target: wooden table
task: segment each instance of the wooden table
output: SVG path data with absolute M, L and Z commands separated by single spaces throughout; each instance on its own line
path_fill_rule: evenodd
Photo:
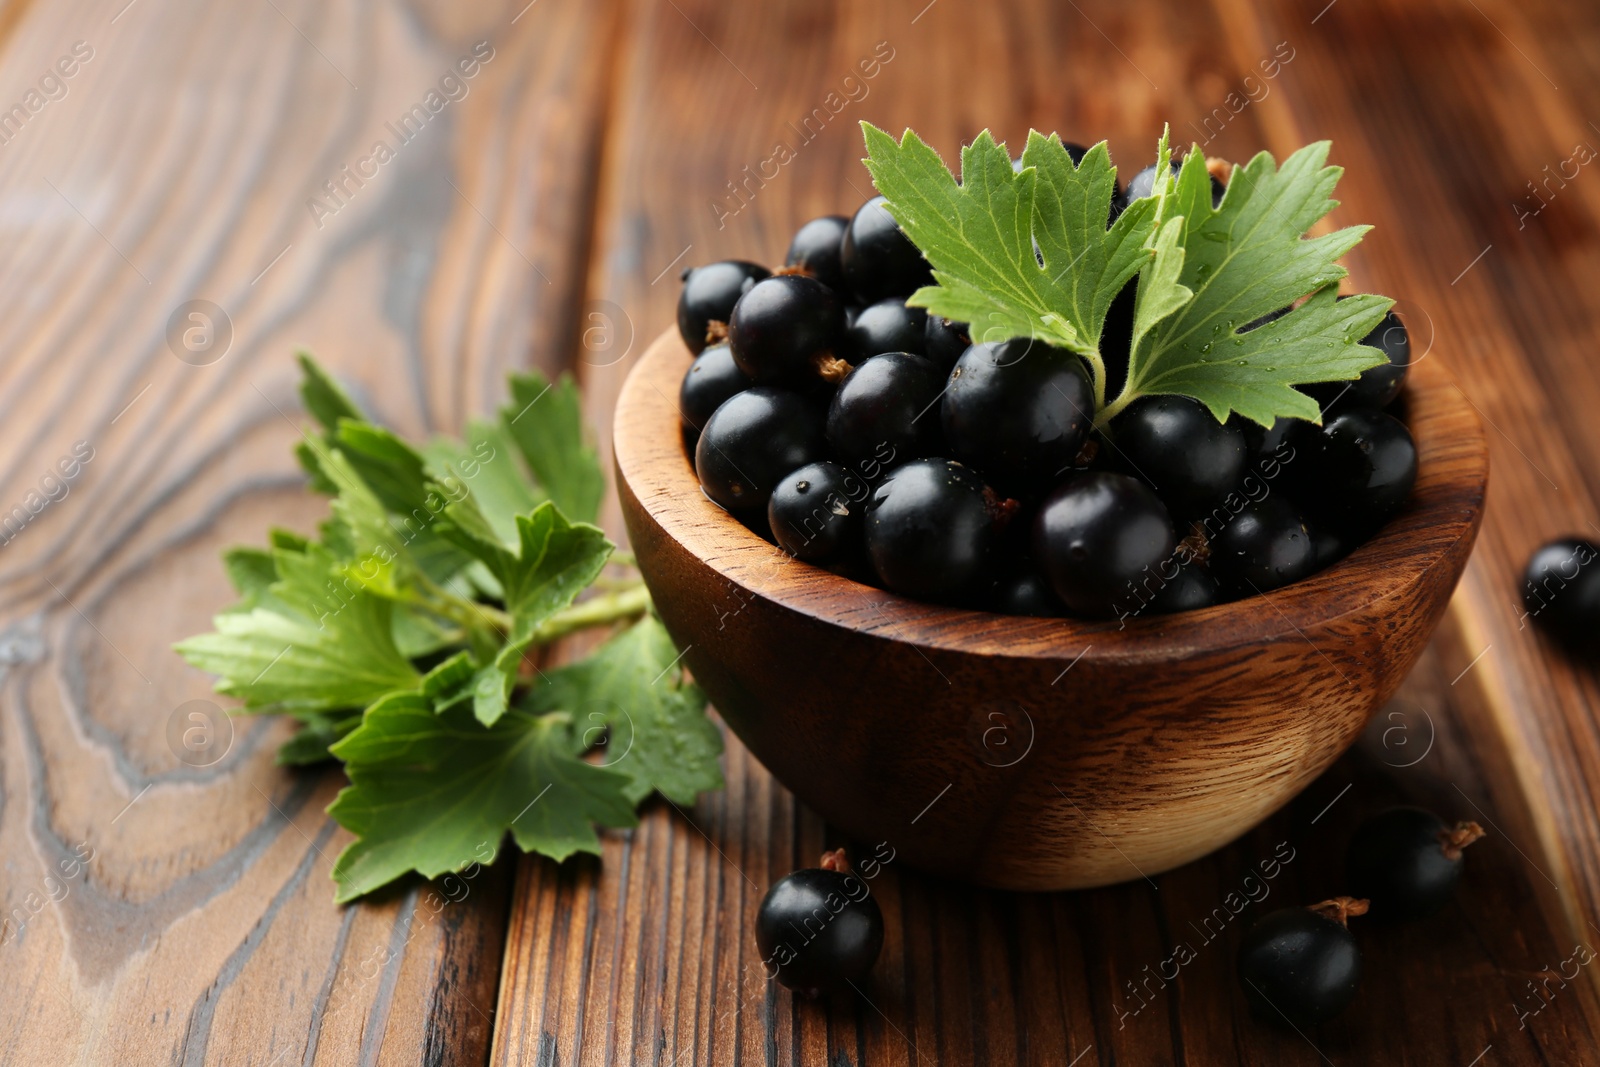
M 1521 622 L 1517 575 L 1537 542 L 1600 522 L 1600 179 L 1587 166 L 1600 132 L 1600 8 L 1551 0 L 1288 0 L 829 3 L 636 0 L 375 3 L 14 0 L 0 8 L 0 107 L 0 215 L 0 509 L 29 508 L 0 550 L 0 885 L 8 917 L 0 941 L 0 1062 L 22 1064 L 1208 1064 L 1572 1064 L 1600 1062 L 1599 970 L 1567 962 L 1600 944 L 1600 684 Z M 1481 544 L 1433 650 L 1363 744 L 1270 823 L 1202 863 L 1101 891 L 1039 897 L 981 892 L 893 868 L 879 881 L 888 945 L 862 999 L 802 1004 L 763 981 L 750 932 L 752 909 L 772 880 L 838 840 L 731 741 L 725 790 L 684 811 L 653 802 L 637 831 L 607 835 L 602 862 L 505 861 L 465 881 L 406 885 L 358 907 L 334 908 L 328 867 L 348 837 L 323 812 L 341 778 L 274 767 L 284 722 L 237 720 L 206 767 L 174 755 L 209 682 L 169 651 L 229 597 L 216 551 L 280 524 L 310 528 L 323 509 L 296 477 L 293 345 L 309 345 L 388 421 L 411 434 L 453 429 L 498 402 L 508 366 L 574 367 L 601 434 L 629 363 L 670 320 L 682 267 L 731 255 L 775 261 L 797 223 L 867 197 L 857 120 L 917 129 L 948 156 L 985 125 L 1016 144 L 1030 126 L 1110 144 L 1126 172 L 1143 163 L 1161 123 L 1230 159 L 1328 137 L 1347 174 L 1340 219 L 1377 224 L 1352 264 L 1362 285 L 1398 295 L 1425 358 L 1445 360 L 1491 429 L 1496 467 Z M 1414 928 L 1361 930 L 1369 973 L 1341 1021 L 1303 1035 L 1251 1022 L 1231 974 L 1241 920 L 1206 921 L 1262 859 L 1292 850 L 1264 906 L 1321 899 L 1337 887 L 1344 839 L 1360 814 L 1402 797 L 1487 825 L 1461 893 L 1444 913 Z M 229 327 L 206 366 L 177 360 L 167 334 L 197 298 L 221 307 Z M 476 46 L 477 66 L 429 111 L 426 96 Z M 80 441 L 93 455 L 67 487 L 47 477 Z M 405 142 L 388 130 L 424 103 Z M 396 149 L 381 166 L 369 158 L 379 137 Z M 1179 943 L 1196 957 L 1170 978 Z

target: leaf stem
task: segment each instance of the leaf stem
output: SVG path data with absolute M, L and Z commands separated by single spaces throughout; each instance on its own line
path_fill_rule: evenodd
M 640 581 L 628 588 L 602 594 L 559 611 L 549 617 L 534 630 L 533 641 L 537 644 L 543 644 L 582 629 L 605 625 L 644 614 L 651 606 L 652 601 L 647 587 Z
M 509 635 L 514 623 L 511 614 L 492 606 L 452 592 L 426 576 L 419 574 L 419 586 L 427 596 L 422 603 L 429 609 L 460 624 L 469 631 L 476 627 L 487 626 Z
M 1095 428 L 1102 431 L 1109 423 L 1113 419 L 1142 394 L 1135 392 L 1130 388 L 1125 387 L 1119 396 L 1109 404 L 1103 406 L 1095 420 Z
M 1083 353 L 1083 358 L 1090 364 L 1093 387 L 1093 395 L 1094 409 L 1097 413 L 1106 405 L 1106 390 L 1107 372 L 1104 360 L 1097 347 Z

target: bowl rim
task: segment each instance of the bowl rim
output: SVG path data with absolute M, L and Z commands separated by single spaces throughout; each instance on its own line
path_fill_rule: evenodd
M 619 394 L 613 427 L 615 469 L 624 508 L 636 507 L 658 530 L 730 585 L 729 592 L 763 598 L 811 620 L 873 637 L 944 651 L 1025 659 L 1149 663 L 1276 642 L 1305 641 L 1351 614 L 1404 600 L 1437 568 L 1460 570 L 1481 522 L 1489 465 L 1487 442 L 1479 417 L 1439 361 L 1423 357 L 1411 364 L 1405 393 L 1406 421 L 1418 449 L 1418 478 L 1405 508 L 1374 536 L 1332 567 L 1268 593 L 1185 613 L 1115 620 L 1013 616 L 917 601 L 798 561 L 750 530 L 703 495 L 684 446 L 676 397 L 681 378 L 693 358 L 675 328 L 668 328 L 635 361 Z

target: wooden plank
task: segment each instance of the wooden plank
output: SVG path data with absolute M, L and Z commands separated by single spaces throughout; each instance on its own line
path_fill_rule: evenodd
M 1474 664 L 1486 612 L 1502 628 L 1515 600 L 1508 580 L 1531 535 L 1506 549 L 1511 523 L 1549 522 L 1555 509 L 1524 471 L 1511 497 L 1498 477 L 1490 564 L 1476 563 L 1451 625 L 1361 746 L 1264 827 L 1202 862 L 1154 879 L 1081 894 L 1018 897 L 934 881 L 893 865 L 876 887 L 890 927 L 884 956 L 862 996 L 807 1004 L 765 983 L 750 932 L 755 904 L 773 879 L 840 842 L 731 741 L 727 790 L 680 812 L 658 802 L 635 832 L 608 836 L 602 865 L 520 865 L 492 1060 L 496 1063 L 1170 1063 L 1579 1063 L 1600 1045 L 1593 985 L 1564 984 L 1535 1017 L 1528 982 L 1572 955 L 1571 874 L 1549 864 L 1548 802 L 1529 770 L 1546 754 L 1507 742 L 1507 692 L 1524 694 L 1530 721 L 1558 683 L 1506 685 L 1498 649 Z M 1379 221 L 1380 233 L 1356 264 L 1362 281 L 1433 309 L 1440 355 L 1462 374 L 1499 358 L 1496 391 L 1470 390 L 1487 412 L 1521 363 L 1563 358 L 1513 342 L 1542 328 L 1481 280 L 1465 311 L 1449 283 L 1477 249 L 1446 220 L 1478 181 L 1470 141 L 1440 152 L 1468 105 L 1452 99 L 1483 46 L 1502 72 L 1504 44 L 1458 29 L 1462 13 L 1410 4 L 1358 38 L 1366 12 L 1341 4 L 1337 33 L 1288 4 L 1190 6 L 931 3 L 729 6 L 676 1 L 636 5 L 622 56 L 588 296 L 624 308 L 641 343 L 670 321 L 681 266 L 731 256 L 775 261 L 794 226 L 812 215 L 850 209 L 868 194 L 855 120 L 916 128 L 947 156 L 984 125 L 1016 142 L 1030 125 L 1089 141 L 1108 135 L 1126 171 L 1140 163 L 1163 120 L 1201 128 L 1234 87 L 1260 96 L 1263 62 L 1288 40 L 1267 97 L 1229 116 L 1215 139 L 1220 153 L 1241 158 L 1262 145 L 1282 152 L 1337 125 L 1338 161 L 1351 167 L 1342 219 Z M 1401 798 L 1497 824 L 1473 856 L 1464 892 L 1442 916 L 1405 930 L 1362 929 L 1369 968 L 1358 1002 L 1341 1021 L 1303 1036 L 1249 1021 L 1231 971 L 1239 930 L 1260 909 L 1337 893 L 1343 843 L 1358 816 Z M 810 140 L 790 126 L 817 109 L 881 40 L 895 56 Z M 1282 849 L 1292 850 L 1261 903 L 1239 918 L 1215 911 Z M 591 409 L 603 425 L 626 362 L 585 367 Z M 1482 144 L 1513 135 L 1517 97 L 1473 117 Z M 1568 443 L 1554 440 L 1549 472 L 1564 485 L 1582 484 Z M 1536 283 L 1551 304 L 1570 298 L 1573 283 L 1553 268 Z M 1174 981 L 1158 979 L 1180 942 L 1197 953 Z M 751 179 L 779 140 L 794 148 L 792 162 Z M 1447 60 L 1425 34 L 1455 26 Z M 1386 161 L 1397 127 L 1416 139 Z M 1404 56 L 1441 80 L 1391 68 Z M 1567 669 L 1526 636 L 1542 667 Z M 1478 103 L 1500 83 L 1487 81 L 1464 98 Z M 1562 808 L 1584 796 L 1576 786 L 1556 796 Z
M 81 40 L 74 76 L 0 148 L 0 271 L 8 312 L 0 318 L 0 510 L 53 496 L 0 550 L 0 804 L 0 886 L 9 995 L 0 1007 L 0 1063 L 481 1063 L 490 1034 L 511 869 L 398 889 L 358 908 L 334 908 L 328 867 L 349 838 L 321 812 L 341 783 L 338 774 L 281 771 L 271 759 L 286 723 L 241 721 L 182 763 L 189 701 L 210 701 L 209 681 L 170 653 L 172 641 L 202 630 L 229 595 L 216 552 L 229 543 L 261 541 L 269 524 L 311 529 L 325 507 L 302 490 L 289 451 L 298 434 L 292 345 L 308 343 L 384 418 L 409 434 L 449 429 L 500 400 L 505 368 L 528 361 L 563 366 L 578 299 L 603 110 L 611 5 L 385 4 L 349 8 L 292 0 L 260 5 L 66 2 L 25 10 L 7 37 L 0 87 L 8 108 Z M 220 304 L 232 322 L 231 345 L 180 362 L 165 337 L 174 308 L 197 296 Z M 79 440 L 92 452 L 66 490 L 46 476 Z M 390 142 L 392 161 L 362 166 L 378 139 Z M 389 126 L 424 105 L 404 142 Z M 464 57 L 472 74 L 440 85 Z

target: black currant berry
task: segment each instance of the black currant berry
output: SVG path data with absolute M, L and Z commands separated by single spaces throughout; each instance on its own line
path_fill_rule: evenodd
M 862 205 L 851 219 L 841 245 L 841 261 L 846 281 L 858 300 L 865 305 L 890 297 L 905 298 L 918 288 L 931 282 L 931 268 L 885 207 L 883 196 L 876 196 Z
M 1320 428 L 1313 423 L 1290 417 L 1278 417 L 1269 428 L 1249 420 L 1230 419 L 1230 423 L 1237 424 L 1245 435 L 1248 448 L 1253 457 L 1274 457 L 1285 460 L 1300 453 L 1295 444 L 1305 445 L 1303 440 L 1296 441 L 1305 434 L 1318 432 Z
M 840 558 L 858 539 L 868 491 L 865 481 L 837 464 L 824 461 L 807 464 L 784 477 L 773 492 L 768 505 L 767 517 L 778 544 L 795 558 L 810 562 L 819 562 Z
M 784 986 L 810 997 L 860 981 L 869 973 L 882 948 L 884 933 L 883 915 L 866 882 L 857 874 L 834 869 L 835 865 L 796 871 L 778 880 L 762 900 L 756 916 L 756 938 L 767 973 Z M 823 857 L 825 866 L 837 854 Z
M 1153 163 L 1136 174 L 1130 179 L 1122 197 L 1123 207 L 1130 205 L 1133 201 L 1153 195 L 1155 181 L 1157 174 L 1157 165 Z M 1210 178 L 1212 193 L 1212 208 L 1219 206 L 1225 192 L 1225 185 L 1213 174 Z M 1175 180 L 1181 169 L 1182 161 L 1174 159 L 1170 163 L 1172 174 Z
M 1149 484 L 1176 518 L 1190 518 L 1204 513 L 1238 484 L 1247 467 L 1247 436 L 1235 422 L 1219 423 L 1203 403 L 1186 396 L 1158 395 L 1137 399 L 1112 421 L 1110 428 L 1115 460 Z
M 1308 521 L 1306 525 L 1310 535 L 1313 559 L 1313 572 L 1325 569 L 1347 556 L 1353 547 L 1349 542 L 1336 531 L 1321 523 Z
M 687 270 L 682 274 L 683 286 L 678 305 L 678 326 L 681 336 L 692 353 L 700 353 L 709 343 L 707 333 L 709 322 L 729 323 L 735 303 L 758 281 L 767 278 L 770 273 L 765 267 L 744 261 L 727 260 Z
M 906 352 L 920 355 L 924 352 L 927 314 L 923 309 L 907 307 L 901 299 L 890 298 L 868 306 L 860 310 L 848 326 L 848 348 L 852 362 L 858 362 L 886 352 Z
M 976 472 L 960 464 L 941 459 L 919 459 L 898 466 L 876 487 L 868 503 L 866 518 L 866 544 L 874 570 L 886 588 L 898 593 L 930 600 L 948 600 L 968 596 L 977 588 L 986 571 L 999 524 L 1008 514 Z
M 786 266 L 803 268 L 817 279 L 843 295 L 846 290 L 840 258 L 840 247 L 849 220 L 841 215 L 830 215 L 813 219 L 806 223 L 795 233 L 785 260 Z
M 756 282 L 738 302 L 729 321 L 729 340 L 734 358 L 741 369 L 754 380 L 764 384 L 801 381 L 817 378 L 823 365 L 842 354 L 845 335 L 844 306 L 836 293 L 818 280 L 804 275 L 779 275 Z
M 1370 900 L 1373 917 L 1385 920 L 1418 919 L 1435 912 L 1448 900 L 1463 870 L 1463 849 L 1485 834 L 1476 822 L 1461 822 L 1451 826 L 1429 811 L 1415 807 L 1396 807 L 1368 818 L 1355 830 L 1347 854 L 1347 874 L 1353 891 Z
M 1167 510 L 1151 490 L 1135 478 L 1111 472 L 1092 472 L 1073 476 L 1046 499 L 1035 518 L 1033 529 L 1034 556 L 1062 601 L 1074 615 L 1106 617 L 1137 612 L 1157 587 L 1160 567 L 1171 559 L 1178 543 Z
M 1275 494 L 1247 504 L 1209 541 L 1210 567 L 1227 586 L 1241 595 L 1272 590 L 1308 576 L 1315 568 L 1312 539 L 1302 515 L 1281 495 Z
M 1593 565 L 1600 559 L 1600 545 L 1579 538 L 1564 538 L 1544 544 L 1530 558 L 1524 576 L 1523 604 L 1528 615 L 1554 635 L 1574 645 L 1600 645 L 1600 566 Z
M 1395 400 L 1403 388 L 1410 363 L 1409 339 L 1405 326 L 1392 309 L 1360 343 L 1383 351 L 1388 362 L 1366 369 L 1356 380 L 1318 383 L 1299 387 L 1321 404 L 1327 413 L 1358 408 L 1383 408 Z
M 1223 602 L 1226 598 L 1218 580 L 1207 567 L 1195 562 L 1182 565 L 1173 578 L 1165 579 L 1150 601 L 1148 611 L 1153 614 L 1172 614 L 1195 610 Z
M 793 391 L 759 385 L 737 394 L 722 404 L 705 424 L 696 446 L 695 465 L 702 489 L 710 499 L 727 510 L 765 512 L 772 491 L 787 473 L 824 457 L 823 421 L 815 406 Z
M 895 463 L 927 455 L 939 448 L 938 401 L 944 382 L 936 367 L 922 356 L 901 352 L 888 352 L 862 361 L 840 382 L 827 412 L 827 441 L 836 459 L 858 469 L 869 459 L 892 456 Z
M 1064 608 L 1043 576 L 1031 570 L 996 580 L 988 607 L 995 612 L 1008 615 L 1042 617 L 1058 617 L 1065 614 Z
M 926 317 L 923 353 L 938 366 L 943 374 L 948 375 L 955 364 L 971 344 L 967 325 L 937 316 L 930 315 Z
M 995 344 L 975 344 L 956 362 L 940 405 L 944 434 L 952 457 L 977 469 L 1007 492 L 1024 493 L 1046 487 L 1073 464 L 1090 431 L 1095 406 L 1088 370 L 1076 355 L 1024 337 Z
M 1417 475 L 1417 452 L 1406 426 L 1388 414 L 1364 408 L 1339 413 L 1327 421 L 1320 434 L 1310 438 L 1308 465 L 1309 480 L 1301 479 L 1302 501 L 1314 517 L 1359 541 L 1368 537 L 1404 506 Z
M 1347 918 L 1365 913 L 1367 901 L 1340 896 L 1315 906 L 1285 908 L 1270 913 L 1255 922 L 1245 934 L 1237 955 L 1237 974 L 1251 1007 L 1262 1019 L 1302 1028 L 1329 1019 L 1344 1009 L 1355 995 L 1361 971 L 1361 955 L 1346 925 Z
M 684 427 L 697 434 L 717 408 L 730 397 L 751 386 L 753 382 L 735 364 L 729 346 L 723 342 L 706 348 L 693 362 L 682 380 L 678 404 Z

